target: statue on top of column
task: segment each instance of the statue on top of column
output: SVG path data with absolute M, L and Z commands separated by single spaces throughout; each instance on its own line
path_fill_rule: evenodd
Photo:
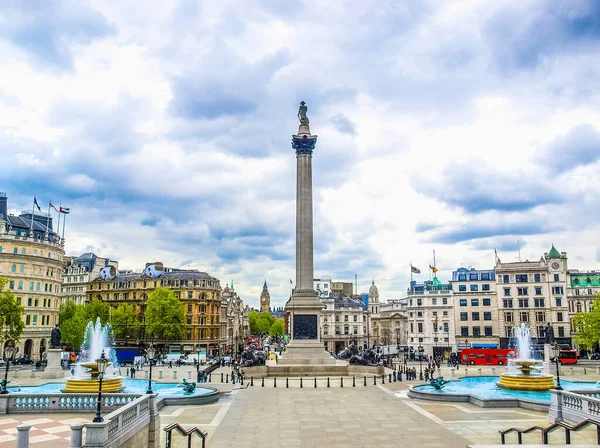
M 298 114 L 297 115 L 300 121 L 301 125 L 307 125 L 309 124 L 309 120 L 307 116 L 307 106 L 306 106 L 304 101 L 301 101 L 299 108 Z
M 552 325 L 548 322 L 545 328 L 545 344 L 553 344 L 555 343 L 555 339 L 554 332 Z

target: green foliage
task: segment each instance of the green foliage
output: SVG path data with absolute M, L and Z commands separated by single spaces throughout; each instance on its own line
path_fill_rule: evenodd
M 141 327 L 141 323 L 137 319 L 136 310 L 134 304 L 121 303 L 116 309 L 112 311 L 110 322 L 113 328 L 114 335 L 118 338 L 135 337 L 139 336 L 139 331 Z
M 146 331 L 148 335 L 165 340 L 177 340 L 181 338 L 183 334 L 185 322 L 185 314 L 183 305 L 172 290 L 167 288 L 158 287 L 148 296 L 146 311 Z
M 271 326 L 270 331 L 270 335 L 273 336 L 283 336 L 285 327 L 283 318 L 277 318 Z
M 73 301 L 69 300 L 61 306 L 59 314 L 59 326 L 61 330 L 61 337 L 62 341 L 67 343 L 77 350 L 83 343 L 85 329 L 89 320 L 87 318 L 86 305 L 76 305 Z
M 249 317 L 250 332 L 255 335 L 264 334 L 269 334 L 271 327 L 275 321 L 275 318 L 268 312 L 250 312 Z
M 99 298 L 95 298 L 90 302 L 86 303 L 84 307 L 85 313 L 85 317 L 88 322 L 91 321 L 95 322 L 99 316 L 100 317 L 102 325 L 105 325 L 109 319 L 109 304 L 98 299 Z
M 9 290 L 4 290 L 5 286 L 8 284 L 9 280 L 5 278 L 0 278 L 0 342 L 3 348 L 5 341 L 14 341 L 14 343 L 18 342 L 25 326 L 22 317 L 25 310 L 17 301 L 15 295 Z
M 600 343 L 600 294 L 597 294 L 592 306 L 591 312 L 580 312 L 576 314 L 573 320 L 574 325 L 577 330 L 577 334 L 575 336 L 575 341 L 579 346 L 588 350 L 592 350 L 595 344 Z

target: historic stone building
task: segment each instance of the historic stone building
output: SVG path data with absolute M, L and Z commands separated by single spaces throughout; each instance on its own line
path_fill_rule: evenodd
M 572 269 L 568 272 L 567 287 L 567 295 L 570 330 L 570 334 L 574 338 L 577 333 L 577 327 L 573 325 L 572 321 L 576 314 L 580 312 L 587 312 L 591 311 L 592 304 L 598 294 L 600 294 L 600 272 L 596 271 L 583 271 Z M 580 349 L 581 355 L 585 354 L 586 350 Z M 575 348 L 579 349 L 577 346 L 573 338 L 573 343 Z
M 76 257 L 65 257 L 66 267 L 63 272 L 62 301 L 70 300 L 79 305 L 84 304 L 86 300 L 87 284 L 97 278 L 101 270 L 112 265 L 118 270 L 118 262 L 109 259 L 96 256 L 96 254 L 88 252 Z
M 544 341 L 544 328 L 547 322 L 551 323 L 554 328 L 556 341 L 560 344 L 571 346 L 569 311 L 567 299 L 568 281 L 568 275 L 567 256 L 566 252 L 559 253 L 553 245 L 550 252 L 543 255 L 539 261 L 530 261 L 503 263 L 498 258 L 495 268 L 499 315 L 500 348 L 505 348 L 509 346 L 513 327 L 524 323 L 530 327 L 533 342 L 541 349 Z
M 389 300 L 385 303 L 382 303 L 378 308 L 378 314 L 374 324 L 378 330 L 378 334 L 381 335 L 380 341 L 382 345 L 393 345 L 408 350 L 407 340 L 408 334 L 408 325 L 406 301 L 398 300 Z
M 238 354 L 242 352 L 244 348 L 246 340 L 250 334 L 249 321 L 248 315 L 249 311 L 248 306 L 244 306 L 243 301 L 234 290 L 233 280 L 231 286 L 227 285 L 223 291 L 222 296 L 222 303 L 221 305 L 224 309 L 224 317 L 225 331 L 222 332 L 222 353 L 231 353 Z
M 367 316 L 362 301 L 352 298 L 339 295 L 332 296 L 320 299 L 324 306 L 320 316 L 321 339 L 326 350 L 332 353 L 337 353 L 352 344 L 364 347 L 367 343 Z
M 158 287 L 164 287 L 172 289 L 180 300 L 185 311 L 186 321 L 183 337 L 180 341 L 168 341 L 168 347 L 163 347 L 164 341 L 155 341 L 155 345 L 172 353 L 196 353 L 198 344 L 202 352 L 211 355 L 219 354 L 221 347 L 221 306 L 222 294 L 219 280 L 206 273 L 195 270 L 174 269 L 165 267 L 160 262 L 147 264 L 141 273 L 130 271 L 119 271 L 111 266 L 102 269 L 98 277 L 87 286 L 87 301 L 97 298 L 109 304 L 112 311 L 121 303 L 130 303 L 136 306 L 139 321 L 144 325 L 145 321 L 146 302 L 150 293 Z M 146 344 L 150 342 L 143 328 L 135 341 Z
M 26 309 L 23 318 L 25 328 L 20 340 L 15 345 L 18 350 L 16 357 L 27 355 L 34 360 L 38 360 L 49 347 L 51 329 L 57 324 L 61 300 L 61 278 L 64 267 L 64 242 L 53 229 L 52 217 L 44 213 L 29 211 L 22 212 L 19 216 L 8 215 L 7 195 L 0 192 L 0 277 L 9 278 L 8 288 L 16 295 L 18 302 Z
M 460 268 L 452 273 L 452 284 L 455 330 L 454 334 L 457 342 L 458 350 L 464 347 L 483 348 L 499 348 L 500 338 L 498 316 L 498 304 L 494 269 L 482 270 Z
M 425 355 L 442 355 L 446 352 L 451 352 L 455 346 L 455 337 L 452 289 L 451 285 L 442 283 L 435 276 L 434 279 L 423 283 L 411 282 L 407 292 L 408 332 L 408 342 L 411 352 L 418 353 L 419 346 L 423 347 Z
M 324 298 L 329 297 L 332 293 L 332 281 L 330 276 L 322 276 L 321 278 L 317 278 L 313 279 L 314 288 L 320 298 Z
M 265 278 L 264 286 L 263 284 L 263 289 L 260 296 L 260 311 L 263 312 L 269 312 L 270 308 L 270 292 L 269 294 L 267 283 Z

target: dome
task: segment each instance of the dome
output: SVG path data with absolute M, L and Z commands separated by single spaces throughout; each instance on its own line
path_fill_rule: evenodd
M 373 279 L 372 284 L 369 289 L 369 297 L 379 297 L 378 289 L 376 285 L 375 286 L 374 281 Z

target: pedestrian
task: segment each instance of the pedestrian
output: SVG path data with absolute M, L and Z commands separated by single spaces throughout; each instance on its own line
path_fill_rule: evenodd
M 171 370 L 173 366 L 172 365 L 172 360 L 169 360 L 169 364 L 168 368 L 171 368 Z
M 131 378 L 135 378 L 136 369 L 135 366 L 132 366 L 131 369 Z
M 71 375 L 74 376 L 75 372 L 74 366 L 72 369 L 71 367 Z
M 397 373 L 397 378 L 399 382 L 402 382 L 402 373 L 403 372 L 399 371 Z

